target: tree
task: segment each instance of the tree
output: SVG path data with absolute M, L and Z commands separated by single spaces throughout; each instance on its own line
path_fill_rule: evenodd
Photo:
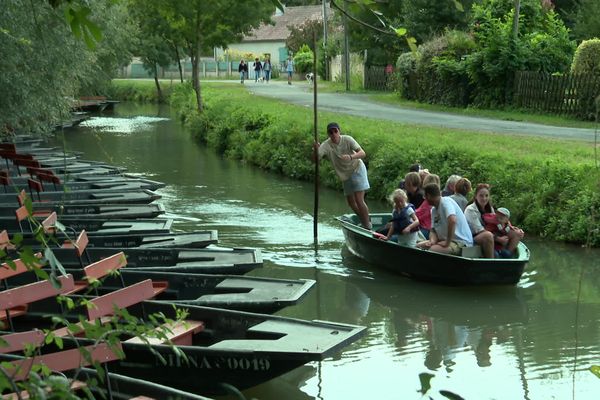
M 600 37 L 600 5 L 597 0 L 577 0 L 577 6 L 576 11 L 574 14 L 574 20 L 573 33 L 576 39 L 583 40 Z
M 225 47 L 230 43 L 239 42 L 245 34 L 257 27 L 263 22 L 268 22 L 275 8 L 275 0 L 259 0 L 239 2 L 234 0 L 216 0 L 209 3 L 203 0 L 165 0 L 158 5 L 160 15 L 168 21 L 172 28 L 171 39 L 181 39 L 192 64 L 192 82 L 196 96 L 197 108 L 200 113 L 203 107 L 199 77 L 199 56 L 204 52 L 210 52 L 215 47 Z

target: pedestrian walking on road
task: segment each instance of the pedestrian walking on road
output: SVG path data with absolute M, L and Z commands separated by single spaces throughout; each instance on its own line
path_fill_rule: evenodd
M 286 62 L 286 69 L 288 77 L 288 85 L 289 85 L 293 84 L 291 83 L 294 70 L 294 63 L 291 56 L 288 56 L 288 58 Z
M 242 59 L 239 64 L 238 69 L 239 75 L 240 73 L 240 83 L 243 84 L 246 76 L 248 72 L 248 66 L 243 59 Z
M 259 58 L 257 57 L 254 62 L 255 80 L 255 82 L 258 82 L 261 77 L 262 64 L 261 63 L 259 60 Z
M 270 79 L 272 68 L 271 61 L 270 63 L 270 58 L 265 58 L 267 59 L 263 62 L 263 66 L 264 78 L 267 83 L 268 83 Z

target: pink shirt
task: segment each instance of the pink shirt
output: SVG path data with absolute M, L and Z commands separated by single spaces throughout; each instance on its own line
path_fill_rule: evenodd
M 432 225 L 431 220 L 431 213 L 432 205 L 431 207 L 427 201 L 428 200 L 424 200 L 420 207 L 416 210 L 416 214 L 419 221 L 421 227 L 425 229 L 430 230 Z

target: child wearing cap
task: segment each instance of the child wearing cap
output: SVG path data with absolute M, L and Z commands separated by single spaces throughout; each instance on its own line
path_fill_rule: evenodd
M 509 241 L 509 234 L 512 229 L 514 229 L 510 222 L 510 212 L 507 208 L 501 207 L 495 210 L 497 211 L 493 214 L 484 214 L 485 225 L 485 229 L 493 234 L 495 246 L 494 247 L 496 255 L 502 258 L 511 258 L 512 254 L 506 247 Z

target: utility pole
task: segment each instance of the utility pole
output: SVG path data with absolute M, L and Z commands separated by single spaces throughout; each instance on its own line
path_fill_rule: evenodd
M 347 17 L 345 12 L 343 18 L 344 40 L 344 63 L 345 79 L 346 91 L 350 91 L 350 67 L 349 52 L 348 29 Z M 345 0 L 344 1 L 344 11 L 347 12 L 347 4 Z
M 515 42 L 518 38 L 519 25 L 520 11 L 520 0 L 514 0 L 514 10 L 515 8 L 513 20 L 512 35 Z
M 329 66 L 327 53 L 326 51 L 328 39 L 327 16 L 327 0 L 322 0 L 323 10 L 323 56 L 325 67 L 325 73 L 323 79 L 328 81 L 329 73 Z

